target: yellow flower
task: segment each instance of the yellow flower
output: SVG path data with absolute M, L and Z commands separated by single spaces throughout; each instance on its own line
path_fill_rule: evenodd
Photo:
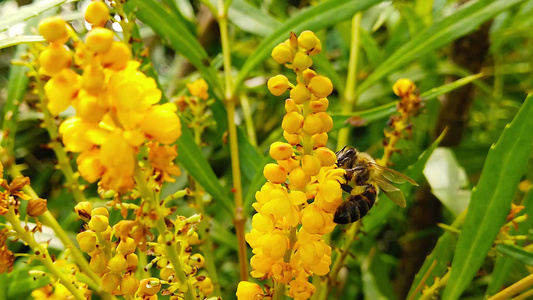
M 94 133 L 95 137 L 100 130 L 97 124 L 86 122 L 81 119 L 77 117 L 66 119 L 60 126 L 59 131 L 60 135 L 61 134 L 65 147 L 68 151 L 75 152 L 81 152 L 90 148 L 94 145 L 94 141 L 90 138 Z
M 145 116 L 142 123 L 142 129 L 146 135 L 146 136 L 163 144 L 173 144 L 181 134 L 181 123 L 176 113 L 177 108 L 173 103 L 166 103 L 162 105 L 154 105 Z
M 290 289 L 290 296 L 296 300 L 303 300 L 308 299 L 312 296 L 316 289 L 313 284 L 309 283 L 306 278 L 299 278 L 294 280 L 289 283 Z
M 67 25 L 65 21 L 59 17 L 48 17 L 39 22 L 38 30 L 40 35 L 44 37 L 47 42 L 51 43 L 55 43 L 62 44 L 68 41 L 69 37 L 67 30 Z
M 201 78 L 191 83 L 186 84 L 187 87 L 191 95 L 197 97 L 201 99 L 206 100 L 209 98 L 208 90 L 208 86 L 206 82 L 203 78 Z
M 38 60 L 41 68 L 41 72 L 47 75 L 55 75 L 65 68 L 69 67 L 72 61 L 72 58 L 70 53 L 63 44 L 50 44 L 45 50 L 40 53 Z
M 63 69 L 59 74 L 53 77 L 45 84 L 44 88 L 48 101 L 47 107 L 52 115 L 57 115 L 68 108 L 71 104 L 72 100 L 76 97 L 79 91 L 81 82 L 81 77 L 73 71 L 69 69 Z
M 263 290 L 261 288 L 258 284 L 245 281 L 241 281 L 238 285 L 236 295 L 238 300 L 257 300 L 262 299 L 263 294 Z
M 78 166 L 78 170 L 81 176 L 90 183 L 92 183 L 99 179 L 103 174 L 106 168 L 102 164 L 100 158 L 100 149 L 96 148 L 90 149 L 92 150 L 85 151 L 78 156 L 77 161 Z
M 159 146 L 156 142 L 149 145 L 150 150 L 148 158 L 152 167 L 156 173 L 161 175 L 163 181 L 169 182 L 173 182 L 176 180 L 170 176 L 178 176 L 181 174 L 180 170 L 178 166 L 174 164 L 174 161 L 177 156 L 177 146 Z
M 100 27 L 104 26 L 109 18 L 109 9 L 103 1 L 92 1 L 87 7 L 85 13 L 85 20 L 89 23 L 96 27 Z

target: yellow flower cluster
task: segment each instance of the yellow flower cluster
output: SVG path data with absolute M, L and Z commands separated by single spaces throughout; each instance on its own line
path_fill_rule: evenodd
M 307 280 L 312 274 L 323 275 L 328 274 L 331 261 L 331 249 L 321 237 L 334 229 L 333 214 L 342 201 L 342 192 L 340 184 L 344 182 L 344 170 L 336 168 L 336 154 L 326 147 L 328 137 L 327 132 L 333 128 L 333 121 L 326 112 L 329 102 L 326 97 L 333 91 L 331 81 L 326 77 L 318 75 L 309 68 L 312 64 L 310 56 L 319 53 L 321 49 L 320 40 L 310 31 L 305 31 L 298 37 L 292 32 L 290 38 L 273 49 L 272 56 L 278 63 L 284 64 L 297 74 L 297 84 L 293 86 L 285 76 L 277 75 L 269 80 L 268 88 L 275 95 L 280 95 L 290 88 L 290 98 L 285 101 L 286 114 L 282 122 L 284 136 L 288 143 L 276 142 L 271 145 L 269 153 L 277 163 L 266 164 L 263 172 L 267 182 L 256 194 L 257 202 L 252 205 L 258 213 L 254 215 L 252 222 L 253 230 L 245 236 L 247 241 L 253 249 L 254 256 L 249 260 L 253 269 L 251 275 L 256 278 L 272 278 L 275 284 L 289 284 L 289 295 L 296 299 L 308 299 L 315 292 L 315 287 Z M 238 299 L 248 299 L 261 298 L 263 294 L 261 288 L 254 284 L 241 282 L 237 292 Z
M 404 131 L 410 133 L 412 129 L 412 125 L 409 120 L 411 116 L 415 115 L 419 110 L 422 104 L 421 100 L 416 90 L 416 85 L 411 80 L 404 78 L 398 80 L 393 86 L 393 92 L 402 99 L 397 104 L 397 111 L 400 113 L 391 116 L 388 123 L 391 130 L 386 130 L 385 133 L 386 140 L 384 142 L 384 154 L 382 159 L 377 162 L 381 165 L 388 166 L 389 160 L 393 153 L 397 151 L 396 146 L 397 143 L 402 136 Z
M 162 284 L 169 285 L 163 292 L 167 295 L 172 295 L 174 299 L 180 299 L 188 285 L 198 290 L 205 297 L 213 292 L 213 287 L 210 278 L 197 274 L 199 269 L 203 267 L 205 260 L 202 255 L 192 253 L 192 246 L 200 243 L 195 228 L 202 218 L 197 215 L 187 218 L 180 216 L 174 221 L 167 219 L 167 222 L 172 222 L 175 230 L 174 241 L 180 245 L 179 257 L 182 269 L 188 282 L 180 282 L 177 277 L 166 252 L 163 236 L 158 236 L 157 243 L 148 241 L 146 236 L 151 236 L 149 223 L 151 223 L 149 216 L 140 217 L 141 207 L 135 207 L 136 220 L 122 220 L 111 227 L 109 223 L 109 213 L 106 207 L 93 208 L 89 202 L 81 202 L 76 205 L 75 210 L 79 217 L 85 221 L 88 229 L 77 234 L 77 240 L 81 250 L 91 257 L 89 265 L 91 270 L 102 277 L 102 290 L 115 295 L 135 296 L 135 299 L 149 299 L 154 300 L 158 298 L 157 294 L 162 290 Z M 135 271 L 138 265 L 137 249 L 155 256 L 145 268 L 148 269 L 154 266 L 160 269 L 160 278 L 153 277 L 140 279 L 135 277 Z
M 109 18 L 108 8 L 103 1 L 92 1 L 88 7 L 84 18 L 94 27 L 88 33 L 84 42 L 74 39 L 72 52 L 64 43 L 69 40 L 69 32 L 75 37 L 65 21 L 57 17 L 44 19 L 39 26 L 39 32 L 50 44 L 39 55 L 39 73 L 51 77 L 44 87 L 47 98 L 47 108 L 52 115 L 57 115 L 71 106 L 76 110 L 76 115 L 62 122 L 59 130 L 67 150 L 81 154 L 77 158 L 78 169 L 82 177 L 91 183 L 100 179 L 102 188 L 123 193 L 134 188 L 133 174 L 136 164 L 136 157 L 139 147 L 146 144 L 150 149 L 149 160 L 156 174 L 163 181 L 173 181 L 171 175 L 179 175 L 179 168 L 172 163 L 177 155 L 176 147 L 171 146 L 181 134 L 181 123 L 176 113 L 177 107 L 170 103 L 159 105 L 161 94 L 154 79 L 148 77 L 138 70 L 140 63 L 131 60 L 132 55 L 128 45 L 114 40 L 115 32 L 103 27 Z

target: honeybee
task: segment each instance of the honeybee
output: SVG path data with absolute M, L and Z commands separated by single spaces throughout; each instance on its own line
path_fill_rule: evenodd
M 408 182 L 415 186 L 419 186 L 414 180 L 405 175 L 391 169 L 378 165 L 368 153 L 359 152 L 356 148 L 346 146 L 336 153 L 338 167 L 346 170 L 345 178 L 347 183 L 340 185 L 344 191 L 350 194 L 346 200 L 337 209 L 334 215 L 334 222 L 340 224 L 345 224 L 354 222 L 365 216 L 375 203 L 378 192 L 378 189 L 382 191 L 394 202 L 401 207 L 405 207 L 406 203 L 405 198 L 400 189 L 391 184 Z M 355 186 L 347 185 L 351 181 Z

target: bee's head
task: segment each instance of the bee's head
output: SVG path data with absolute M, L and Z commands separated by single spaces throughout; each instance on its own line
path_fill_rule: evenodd
M 336 153 L 337 159 L 337 165 L 342 168 L 345 168 L 350 165 L 357 155 L 357 150 L 354 148 L 345 146 L 340 150 Z

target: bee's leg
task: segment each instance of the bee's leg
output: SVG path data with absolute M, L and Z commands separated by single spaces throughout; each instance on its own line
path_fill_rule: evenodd
M 341 184 L 341 186 L 342 190 L 350 194 L 351 194 L 351 192 L 353 189 L 354 188 L 349 185 L 345 184 Z
M 348 169 L 343 169 L 347 172 L 352 172 L 364 170 L 365 168 L 361 166 L 357 166 L 359 167 L 356 167 Z

